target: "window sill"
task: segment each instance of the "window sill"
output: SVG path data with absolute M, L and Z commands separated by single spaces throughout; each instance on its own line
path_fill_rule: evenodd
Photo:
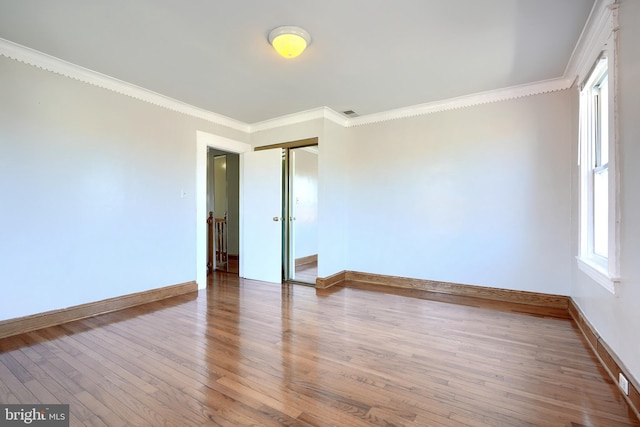
M 595 260 L 589 258 L 576 256 L 579 269 L 585 273 L 591 278 L 610 292 L 615 295 L 615 285 L 621 280 L 616 277 L 611 277 L 602 265 L 598 264 Z

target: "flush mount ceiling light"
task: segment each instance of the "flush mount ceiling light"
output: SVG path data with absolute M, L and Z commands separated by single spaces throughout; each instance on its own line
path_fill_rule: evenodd
M 272 30 L 269 34 L 268 41 L 280 55 L 286 58 L 294 58 L 301 54 L 307 47 L 311 40 L 309 33 L 304 29 L 294 26 L 282 26 Z

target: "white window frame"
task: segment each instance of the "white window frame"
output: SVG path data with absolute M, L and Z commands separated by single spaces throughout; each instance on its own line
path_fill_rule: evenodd
M 616 85 L 617 81 L 616 52 L 616 35 L 614 31 L 607 41 L 605 48 L 583 80 L 580 90 L 579 135 L 580 211 L 578 268 L 613 294 L 619 281 L 619 199 L 618 195 L 619 177 L 617 165 L 617 130 Z M 608 98 L 607 102 L 609 122 L 608 129 L 608 163 L 605 167 L 608 171 L 608 257 L 603 257 L 594 251 L 594 173 L 603 168 L 596 165 L 594 150 L 597 136 L 593 124 L 593 88 L 603 74 L 603 65 L 608 75 Z

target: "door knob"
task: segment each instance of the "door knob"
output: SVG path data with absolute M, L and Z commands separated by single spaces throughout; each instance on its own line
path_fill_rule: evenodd
M 279 217 L 273 217 L 273 221 L 277 222 L 278 220 L 279 222 Z

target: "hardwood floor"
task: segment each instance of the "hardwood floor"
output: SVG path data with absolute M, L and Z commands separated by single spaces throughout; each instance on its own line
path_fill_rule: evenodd
M 456 305 L 428 293 L 380 292 L 374 289 L 332 288 L 321 291 L 298 285 L 276 285 L 240 279 L 234 274 L 216 273 L 210 289 L 0 340 L 0 403 L 70 403 L 71 425 L 127 426 L 131 425 L 314 426 L 640 426 L 570 320 L 529 307 L 466 298 Z

